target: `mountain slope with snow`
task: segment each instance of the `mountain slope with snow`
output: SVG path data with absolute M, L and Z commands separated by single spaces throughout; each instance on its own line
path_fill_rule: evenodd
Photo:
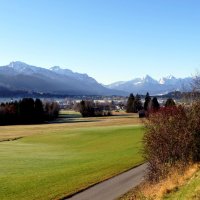
M 189 90 L 191 85 L 192 79 L 191 77 L 183 78 L 175 78 L 174 76 L 170 76 L 164 77 L 162 78 L 158 81 L 154 79 L 148 75 L 145 76 L 147 77 L 141 78 L 136 78 L 132 80 L 128 81 L 122 81 L 110 84 L 111 85 L 107 85 L 108 88 L 113 89 L 122 90 L 130 93 L 134 93 L 145 94 L 146 92 L 150 92 L 152 95 L 165 94 L 176 90 L 177 91 Z
M 106 86 L 99 83 L 93 78 L 85 74 L 74 72 L 69 69 L 64 69 L 58 66 L 55 66 L 48 69 L 40 67 L 33 66 L 22 62 L 16 61 L 18 62 L 12 62 L 8 65 L 0 67 L 0 90 L 10 90 L 14 91 L 18 90 L 47 93 L 66 95 L 127 95 L 130 93 L 135 93 L 144 94 L 148 92 L 152 95 L 164 94 L 177 90 L 175 91 L 189 90 L 192 81 L 192 77 L 182 78 L 177 78 L 173 76 L 168 76 L 162 78 L 158 81 L 154 79 L 148 75 L 142 78 L 136 78 L 132 80 L 128 81 L 119 81 Z
M 0 67 L 0 87 L 11 90 L 19 90 L 39 92 L 56 94 L 69 95 L 125 95 L 126 93 L 122 91 L 118 91 L 111 89 L 109 89 L 103 86 L 94 79 L 90 77 L 86 74 L 82 74 L 73 72 L 67 69 L 63 69 L 59 67 L 54 67 L 47 69 L 40 67 L 33 66 L 22 62 L 16 61 L 18 62 L 13 62 L 8 65 Z

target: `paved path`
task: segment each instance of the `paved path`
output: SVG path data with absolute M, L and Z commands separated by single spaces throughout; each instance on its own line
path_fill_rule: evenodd
M 94 186 L 67 199 L 68 200 L 113 200 L 119 197 L 127 192 L 131 189 L 139 184 L 143 180 L 144 172 L 147 167 L 147 163 L 139 166 L 121 174 L 114 177 L 98 184 Z

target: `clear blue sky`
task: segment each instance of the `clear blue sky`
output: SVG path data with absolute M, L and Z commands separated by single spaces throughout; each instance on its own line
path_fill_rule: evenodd
M 74 71 L 87 73 L 103 83 L 109 83 L 120 80 L 128 80 L 138 77 L 142 77 L 148 74 L 155 78 L 157 78 L 171 74 L 180 77 L 190 76 L 195 73 L 196 69 L 200 69 L 200 0 L 0 0 L 0 65 L 5 65 L 12 61 L 20 60 L 33 65 L 45 67 L 50 67 L 55 65 L 71 69 Z

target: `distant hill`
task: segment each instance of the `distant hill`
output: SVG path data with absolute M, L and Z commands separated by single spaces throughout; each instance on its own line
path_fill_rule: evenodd
M 154 79 L 148 75 L 145 76 L 147 77 L 141 78 L 136 78 L 132 80 L 128 81 L 122 81 L 116 82 L 106 86 L 107 88 L 121 90 L 131 93 L 147 94 L 145 93 L 148 92 L 153 95 L 161 95 L 169 93 L 175 91 L 189 91 L 191 88 L 192 77 L 182 78 L 177 78 L 173 76 L 170 76 L 162 78 L 158 81 Z
M 48 93 L 62 95 L 126 95 L 127 92 L 120 91 L 112 89 L 107 88 L 97 82 L 94 78 L 90 77 L 86 74 L 76 73 L 68 69 L 63 69 L 57 66 L 47 69 L 40 67 L 33 66 L 22 62 L 16 61 L 18 62 L 12 62 L 8 65 L 0 67 L 0 92 L 13 91 L 22 91 L 42 93 Z

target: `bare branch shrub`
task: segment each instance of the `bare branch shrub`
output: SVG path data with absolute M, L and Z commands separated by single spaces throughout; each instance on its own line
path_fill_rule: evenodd
M 193 81 L 192 86 L 194 91 L 200 92 L 200 75 L 198 71 L 194 77 L 193 76 Z
M 148 179 L 151 181 L 158 181 L 166 176 L 170 172 L 170 168 L 178 164 L 185 167 L 192 158 L 192 151 L 194 139 L 193 140 L 193 135 L 187 126 L 188 122 L 188 117 L 183 106 L 175 107 L 170 107 L 162 108 L 156 112 L 150 113 L 148 120 L 146 124 L 146 132 L 144 136 L 144 156 L 148 163 Z
M 200 161 L 200 99 L 199 101 L 195 101 L 188 110 L 188 126 L 189 130 L 193 135 L 194 139 L 193 146 L 193 161 L 198 162 Z

